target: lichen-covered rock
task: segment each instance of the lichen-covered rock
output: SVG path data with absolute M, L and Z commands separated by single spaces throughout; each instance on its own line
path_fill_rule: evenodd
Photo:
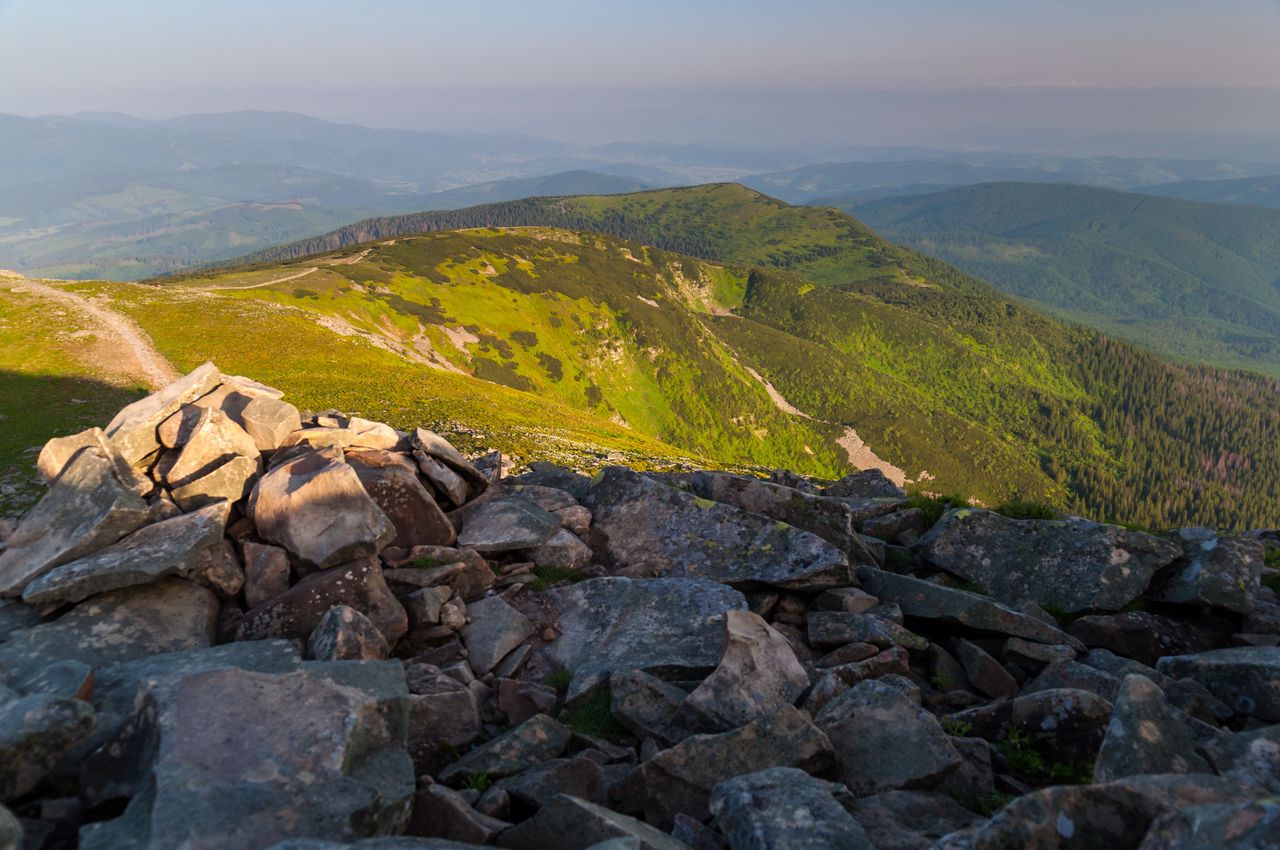
M 408 739 L 408 749 L 418 774 L 435 772 L 456 759 L 457 753 L 480 737 L 482 726 L 475 695 L 466 685 L 431 665 L 416 663 L 407 668 L 406 679 L 410 692 L 410 717 Z
M 1246 537 L 1220 537 L 1212 529 L 1190 528 L 1181 530 L 1179 537 L 1185 554 L 1155 576 L 1147 596 L 1160 602 L 1214 605 L 1240 613 L 1251 612 L 1260 584 L 1260 573 L 1266 549 L 1260 540 Z
M 781 588 L 814 590 L 851 583 L 847 555 L 816 535 L 726 504 L 703 499 L 625 468 L 610 467 L 594 483 L 584 503 L 593 513 L 592 541 L 597 557 L 616 574 L 637 577 L 673 577 L 707 579 L 742 587 L 772 586 Z
M 390 644 L 406 634 L 408 627 L 407 616 L 402 606 L 387 587 L 378 562 L 370 557 L 309 575 L 284 593 L 267 601 L 252 609 L 246 614 L 237 631 L 237 639 L 291 638 L 306 640 L 329 610 L 336 605 L 348 605 L 368 617 Z
M 647 737 L 668 745 L 685 736 L 689 733 L 674 726 L 674 719 L 688 695 L 678 687 L 640 670 L 615 671 L 609 678 L 611 713 L 615 720 L 642 740 Z
M 864 590 L 884 600 L 897 603 L 905 617 L 932 621 L 984 631 L 991 631 L 1045 644 L 1079 645 L 1071 637 L 1052 625 L 1003 605 L 981 594 L 944 586 L 916 578 L 867 567 L 859 567 L 857 574 Z
M 812 777 L 796 768 L 776 767 L 732 778 L 715 785 L 710 800 L 710 810 L 732 850 L 872 850 L 873 845 L 862 827 L 835 798 L 840 786 Z
M 61 756 L 92 731 L 94 723 L 94 711 L 87 702 L 44 694 L 35 694 L 7 703 L 0 699 L 0 803 L 9 802 L 31 790 L 55 765 Z
M 1257 718 L 1270 723 L 1280 723 L 1280 647 L 1231 647 L 1194 654 L 1161 658 L 1157 664 L 1157 671 L 1175 678 L 1193 678 L 1240 714 Z
M 451 523 L 418 478 L 416 466 L 402 454 L 386 451 L 367 450 L 347 453 L 346 460 L 351 465 L 368 494 L 393 524 L 396 532 L 389 545 L 408 549 L 420 545 L 452 546 L 456 538 L 456 533 Z
M 244 592 L 246 605 L 251 609 L 283 593 L 288 590 L 291 570 L 287 552 L 281 547 L 247 541 L 242 544 L 245 578 Z
M 498 553 L 535 548 L 545 543 L 560 527 L 559 517 L 541 507 L 532 499 L 520 493 L 488 499 L 453 515 L 461 524 L 457 545 L 483 553 Z
M 537 566 L 579 570 L 590 564 L 593 554 L 591 550 L 577 535 L 565 528 L 559 528 L 543 543 L 527 552 L 526 556 Z
M 332 607 L 325 613 L 309 637 L 307 645 L 308 654 L 312 659 L 320 661 L 376 660 L 387 658 L 388 653 L 387 641 L 372 621 L 359 611 L 347 605 L 340 604 Z
M 77 602 L 94 595 L 137 585 L 147 584 L 172 574 L 190 578 L 201 554 L 221 541 L 228 517 L 229 505 L 223 501 L 142 528 L 119 541 L 92 554 L 56 567 L 29 584 L 22 593 L 28 603 Z
M 1280 800 L 1271 798 L 1234 803 L 1194 806 L 1167 814 L 1152 824 L 1139 850 L 1200 850 L 1207 847 L 1216 850 L 1275 850 L 1280 847 Z
M 961 758 L 936 718 L 899 690 L 881 681 L 873 680 L 859 683 L 826 704 L 814 719 L 833 744 L 841 778 L 857 796 L 863 796 L 898 789 L 927 789 L 935 786 L 961 765 Z
M 264 541 L 282 546 L 304 563 L 319 569 L 367 556 L 376 556 L 395 535 L 395 527 L 366 491 L 354 469 L 337 457 L 322 452 L 306 451 L 274 468 L 259 479 L 249 500 L 247 512 Z
M 462 629 L 462 639 L 467 649 L 470 665 L 477 675 L 482 676 L 489 673 L 507 654 L 536 632 L 535 624 L 499 596 L 490 596 L 470 604 L 466 610 L 471 622 Z
M 1031 746 L 1050 754 L 1053 760 L 1064 763 L 1090 761 L 1097 752 L 1109 721 L 1112 707 L 1110 702 L 1090 692 L 1070 689 L 1056 689 L 1023 694 L 1015 699 L 961 711 L 950 715 L 954 722 L 972 727 L 973 734 L 993 742 L 1005 740 L 1013 729 L 1029 737 Z
M 876 850 L 909 850 L 932 847 L 933 842 L 952 832 L 975 827 L 983 823 L 984 819 L 965 808 L 945 794 L 925 791 L 890 791 L 846 802 L 850 812 L 864 829 Z
M 967 681 L 979 692 L 994 699 L 1010 699 L 1018 695 L 1019 688 L 1015 679 L 999 662 L 980 647 L 970 641 L 959 639 L 955 643 L 956 657 L 963 667 Z
M 891 480 L 879 469 L 867 469 L 846 476 L 828 486 L 822 491 L 824 496 L 841 498 L 868 499 L 872 498 L 901 499 L 905 498 L 905 491 Z
M 605 804 L 605 773 L 600 764 L 588 757 L 581 755 L 573 758 L 552 759 L 499 782 L 500 787 L 508 792 L 510 800 L 518 809 L 535 810 L 545 805 L 558 795 L 564 794 L 593 803 Z
M 1195 736 L 1182 716 L 1168 705 L 1163 693 L 1155 683 L 1143 676 L 1131 675 L 1122 680 L 1094 771 L 1094 782 L 1106 782 L 1133 775 L 1172 773 L 1210 773 L 1210 766 L 1197 753 Z
M 897 624 L 869 613 L 861 614 L 839 611 L 815 611 L 809 613 L 806 623 L 808 643 L 816 649 L 828 649 L 853 643 L 865 643 L 882 648 L 898 645 L 911 650 L 922 651 L 929 645 L 927 640 Z
M 789 642 L 757 615 L 748 611 L 727 611 L 724 618 L 725 649 L 717 668 L 684 701 L 675 719 L 678 725 L 697 732 L 723 731 L 741 726 L 795 702 L 809 684 L 809 677 L 795 655 Z
M 518 825 L 498 838 L 498 846 L 515 850 L 584 850 L 612 843 L 612 839 L 626 839 L 630 842 L 622 845 L 637 850 L 690 850 L 686 845 L 650 825 L 591 802 L 567 795 L 559 795 L 543 806 L 533 818 Z
M 116 471 L 118 460 L 108 448 L 92 445 L 80 450 L 39 502 L 23 518 L 0 552 L 0 596 L 17 596 L 31 582 L 58 566 L 90 554 L 117 542 L 143 525 L 150 518 L 148 505 L 137 492 L 120 479 Z
M 160 448 L 157 432 L 160 425 L 186 403 L 194 401 L 217 387 L 222 382 L 222 375 L 212 363 L 205 363 L 190 373 L 160 390 L 120 410 L 104 430 L 114 446 L 129 463 L 136 465 Z
M 288 837 L 319 836 L 351 839 L 402 832 L 407 822 L 414 785 L 412 765 L 404 748 L 408 703 L 399 662 L 348 662 L 340 664 L 310 664 L 295 672 L 272 674 L 225 669 L 143 684 L 134 720 L 117 743 L 95 755 L 104 771 L 111 762 L 135 784 L 131 801 L 119 819 L 88 824 L 80 833 L 80 847 L 89 850 L 164 850 L 179 846 L 222 848 L 265 847 Z
M 604 681 L 613 671 L 652 670 L 674 677 L 700 678 L 716 667 L 724 650 L 723 615 L 730 610 L 746 610 L 746 601 L 740 592 L 716 582 L 678 578 L 647 580 L 607 576 L 549 590 L 542 595 L 557 613 L 559 636 L 545 649 L 550 662 L 574 674 L 567 696 L 571 701 Z
M 412 435 L 412 443 L 415 456 L 419 458 L 424 457 L 430 458 L 442 463 L 466 481 L 472 497 L 484 492 L 490 484 L 489 479 L 457 450 L 454 446 L 438 434 L 424 428 L 417 428 Z
M 1015 520 L 990 511 L 964 508 L 949 510 L 917 544 L 917 553 L 934 566 L 977 584 L 1002 602 L 1015 605 L 1030 600 L 1043 605 L 1052 605 L 1070 613 L 1091 610 L 1119 610 L 1142 594 L 1156 571 L 1171 564 L 1182 552 L 1175 544 L 1147 533 L 1077 519 L 1059 520 Z
M 1101 648 L 1152 666 L 1162 656 L 1189 654 L 1208 648 L 1186 623 L 1158 614 L 1142 611 L 1134 611 L 1114 614 L 1079 617 L 1069 627 L 1070 634 L 1091 648 Z
M 437 777 L 443 783 L 454 786 L 460 785 L 472 776 L 485 775 L 494 780 L 511 776 L 536 765 L 562 755 L 569 743 L 572 733 L 568 728 L 547 715 L 536 715 L 515 728 L 473 750 L 441 771 Z
M 634 787 L 646 820 L 661 829 L 669 829 L 676 815 L 682 812 L 702 821 L 710 817 L 710 797 L 715 786 L 724 780 L 773 767 L 794 767 L 811 774 L 828 769 L 835 760 L 831 742 L 804 712 L 788 706 L 771 715 L 729 732 L 693 736 L 643 762 L 628 780 Z
M 1214 772 L 1222 776 L 1255 785 L 1271 794 L 1280 795 L 1280 724 L 1234 733 L 1221 733 L 1203 743 L 1203 751 Z

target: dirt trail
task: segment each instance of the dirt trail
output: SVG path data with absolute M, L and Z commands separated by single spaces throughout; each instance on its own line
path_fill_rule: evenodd
M 240 286 L 217 286 L 197 287 L 201 291 L 224 291 L 247 290 L 265 287 L 298 279 L 306 276 L 319 270 L 318 267 L 312 267 L 299 272 L 278 278 L 255 284 Z
M 155 390 L 181 377 L 171 364 L 156 350 L 149 337 L 130 319 L 89 298 L 47 283 L 20 277 L 6 275 L 1 277 L 11 283 L 11 291 L 21 294 L 31 294 L 60 304 L 75 311 L 87 319 L 89 325 L 107 345 L 107 354 L 93 364 L 106 372 L 133 378 L 144 378 Z

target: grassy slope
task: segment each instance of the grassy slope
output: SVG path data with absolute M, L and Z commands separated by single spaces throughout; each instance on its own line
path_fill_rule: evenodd
M 1149 194 L 1198 202 L 1239 204 L 1280 210 L 1280 175 L 1268 176 L 1218 180 L 1189 180 L 1147 187 L 1144 191 Z
M 918 197 L 877 201 L 855 206 L 856 213 L 889 234 L 1075 321 L 1080 321 L 1186 361 L 1253 369 L 1280 376 L 1280 212 L 1236 206 L 1202 204 L 1067 185 L 989 184 Z

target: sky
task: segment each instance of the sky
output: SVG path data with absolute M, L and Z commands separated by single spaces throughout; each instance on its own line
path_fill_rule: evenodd
M 195 112 L 274 108 L 381 127 L 521 131 L 578 141 L 649 138 L 670 141 L 737 139 L 762 144 L 941 144 L 1009 147 L 1166 145 L 1172 148 L 1264 149 L 1280 140 L 1280 0 L 876 0 L 653 0 L 627 4 L 602 0 L 443 2 L 435 0 L 220 0 L 216 3 L 191 0 L 0 0 L 0 112 L 30 115 L 107 109 L 152 118 Z

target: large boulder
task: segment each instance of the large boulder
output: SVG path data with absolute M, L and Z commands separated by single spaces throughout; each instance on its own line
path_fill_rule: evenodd
M 834 755 L 831 742 L 805 713 L 788 705 L 772 715 L 754 721 L 739 729 L 723 733 L 693 736 L 643 762 L 627 780 L 649 823 L 664 829 L 670 829 L 677 814 L 685 814 L 704 821 L 711 816 L 710 799 L 715 786 L 724 780 L 773 767 L 794 767 L 811 774 L 831 768 Z
M 1220 733 L 1204 743 L 1203 752 L 1214 772 L 1222 776 L 1253 784 L 1273 795 L 1280 795 L 1280 725 L 1272 725 L 1261 728 L 1234 733 Z
M 1189 654 L 1207 647 L 1192 628 L 1184 622 L 1162 615 L 1144 611 L 1130 611 L 1121 613 L 1085 616 L 1074 620 L 1069 627 L 1070 634 L 1090 648 L 1100 648 L 1151 665 L 1163 656 Z
M 17 596 L 31 582 L 58 566 L 105 548 L 133 532 L 149 520 L 149 507 L 139 494 L 118 476 L 116 468 L 119 460 L 109 448 L 94 444 L 76 453 L 39 503 L 26 514 L 0 553 L 0 596 Z
M 418 478 L 417 467 L 402 454 L 386 451 L 369 450 L 348 453 L 346 459 L 355 471 L 366 491 L 395 527 L 395 534 L 389 545 L 408 549 L 420 545 L 452 546 L 457 537 L 453 526 Z
M 795 655 L 790 643 L 759 616 L 749 611 L 727 611 L 724 616 L 725 648 L 717 668 L 685 700 L 674 722 L 693 731 L 723 731 L 741 726 L 795 702 L 809 684 L 809 677 Z
M 1269 798 L 1241 802 L 1194 806 L 1168 813 L 1153 823 L 1139 850 L 1200 850 L 1207 847 L 1216 850 L 1277 850 L 1280 846 L 1280 800 Z
M 536 548 L 546 542 L 560 526 L 560 517 L 539 506 L 534 500 L 522 493 L 488 499 L 453 515 L 462 521 L 457 545 L 483 553 L 498 553 Z
M 583 799 L 563 794 L 553 798 L 531 819 L 502 834 L 497 841 L 498 846 L 515 850 L 575 850 L 627 848 L 631 850 L 689 850 L 687 845 L 650 825 Z M 612 839 L 624 839 L 617 844 Z
M 638 577 L 660 576 L 707 579 L 747 588 L 771 586 L 787 589 L 813 590 L 850 584 L 847 555 L 818 536 L 732 506 L 703 499 L 630 470 L 612 466 L 593 485 L 584 503 L 593 513 L 592 541 L 597 555 L 616 574 Z
M 1260 586 L 1260 573 L 1266 549 L 1260 539 L 1241 537 L 1220 537 L 1211 529 L 1191 528 L 1180 530 L 1180 540 L 1185 554 L 1155 576 L 1147 597 L 1161 602 L 1214 605 L 1239 613 L 1248 613 L 1253 609 L 1255 596 Z
M 1239 714 L 1254 717 L 1269 723 L 1280 723 L 1280 647 L 1231 647 L 1196 654 L 1164 657 L 1157 664 L 1157 671 L 1174 678 L 1192 678 L 1204 685 L 1211 693 L 1228 704 Z
M 1178 546 L 1164 539 L 1138 531 L 1076 519 L 1060 520 L 1015 520 L 990 511 L 965 508 L 949 510 L 917 544 L 917 552 L 930 564 L 976 584 L 1000 601 L 1014 605 L 1029 601 L 1056 607 L 1068 613 L 1091 610 L 1115 611 L 1129 604 L 1146 590 L 1152 576 L 1182 554 Z
M 820 496 L 757 478 L 726 473 L 701 471 L 692 473 L 680 481 L 692 492 L 702 498 L 731 505 L 752 513 L 762 515 L 816 535 L 846 553 L 853 564 L 871 564 L 877 562 L 862 542 L 856 526 L 860 516 L 847 501 Z
M 218 848 L 266 847 L 286 838 L 312 836 L 348 839 L 400 833 L 407 823 L 414 784 L 412 765 L 404 749 L 408 703 L 400 662 L 345 662 L 308 665 L 294 672 L 273 674 L 227 669 L 144 683 L 134 718 L 115 743 L 94 755 L 94 768 L 105 773 L 113 763 L 119 776 L 132 780 L 133 792 L 124 813 L 117 819 L 89 824 L 81 830 L 79 846 L 85 850 L 163 850 L 180 846 Z
M 157 432 L 160 425 L 185 404 L 194 401 L 217 387 L 224 377 L 212 363 L 205 363 L 192 372 L 158 391 L 120 410 L 105 429 L 105 433 L 120 453 L 129 463 L 137 465 L 160 448 Z
M 284 593 L 265 602 L 246 613 L 237 631 L 237 639 L 290 638 L 305 640 L 310 636 L 327 612 L 336 605 L 350 606 L 370 619 L 389 643 L 394 643 L 408 631 L 408 619 L 405 610 L 387 586 L 378 561 L 372 558 L 364 558 L 309 575 Z
M 57 619 L 14 633 L 0 647 L 0 676 L 15 681 L 35 673 L 56 661 L 75 660 L 96 668 L 155 654 L 210 646 L 213 640 L 220 606 L 216 597 L 210 590 L 181 579 L 171 578 L 149 585 L 116 591 L 91 598 Z
M 740 592 L 716 582 L 678 578 L 647 580 L 607 576 L 545 591 L 544 597 L 557 614 L 559 636 L 545 648 L 550 661 L 574 674 L 567 697 L 571 700 L 604 682 L 613 671 L 644 670 L 675 677 L 700 678 L 716 667 L 724 650 L 723 617 L 728 610 L 746 610 L 746 601 Z
M 864 590 L 884 601 L 897 604 L 905 617 L 1009 635 L 1044 644 L 1080 646 L 1072 638 L 1051 624 L 1008 607 L 981 594 L 945 586 L 913 577 L 864 566 L 857 569 L 857 575 Z
M 872 850 L 873 845 L 862 827 L 833 796 L 843 790 L 840 786 L 813 777 L 795 768 L 777 767 L 736 777 L 717 784 L 710 799 L 710 809 L 732 850 Z
M 96 594 L 152 582 L 172 574 L 188 577 L 206 551 L 222 540 L 230 506 L 223 501 L 142 528 L 114 544 L 93 554 L 56 567 L 29 584 L 23 592 L 24 600 L 31 603 L 62 602 L 77 602 Z
M 263 540 L 282 546 L 307 565 L 322 569 L 347 561 L 378 554 L 396 534 L 396 528 L 365 490 L 355 470 L 338 457 L 321 452 L 308 451 L 276 467 L 259 479 L 249 500 L 248 513 Z
M 825 705 L 814 720 L 834 744 L 841 779 L 857 796 L 864 796 L 897 789 L 928 789 L 938 784 L 961 765 L 962 759 L 936 718 L 899 689 L 880 680 L 869 680 L 857 684 Z
M 1196 737 L 1184 717 L 1169 705 L 1163 693 L 1155 683 L 1142 675 L 1131 675 L 1122 680 L 1094 771 L 1094 782 L 1106 782 L 1134 775 L 1172 773 L 1211 773 L 1210 765 L 1196 752 Z

